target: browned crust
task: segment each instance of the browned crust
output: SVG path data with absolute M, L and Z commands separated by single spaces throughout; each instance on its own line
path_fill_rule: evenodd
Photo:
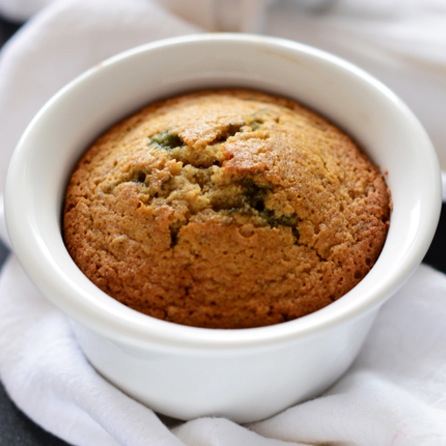
M 319 116 L 290 100 L 247 90 L 220 90 L 198 92 L 155 103 L 117 124 L 96 141 L 78 163 L 67 188 L 63 218 L 63 232 L 66 245 L 75 262 L 96 285 L 123 304 L 154 317 L 181 324 L 215 328 L 242 328 L 269 325 L 297 318 L 324 307 L 347 292 L 367 274 L 380 253 L 389 226 L 390 198 L 383 176 L 348 136 Z

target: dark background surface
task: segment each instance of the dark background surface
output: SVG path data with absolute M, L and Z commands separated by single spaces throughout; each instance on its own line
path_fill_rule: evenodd
M 9 398 L 0 380 L 0 446 L 62 446 L 67 444 L 44 431 L 19 410 Z M 446 206 L 443 204 L 441 217 L 437 232 L 431 247 L 425 258 L 425 262 L 446 273 Z M 0 17 L 0 46 L 10 38 L 19 28 L 19 24 L 10 22 L 5 20 Z M 0 241 L 0 268 L 9 254 L 7 249 Z

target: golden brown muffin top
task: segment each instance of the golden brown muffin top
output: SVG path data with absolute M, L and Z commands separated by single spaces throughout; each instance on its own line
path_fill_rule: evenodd
M 390 201 L 386 183 L 378 170 L 347 135 L 321 117 L 291 100 L 248 90 L 219 90 L 190 93 L 154 103 L 114 126 L 94 143 L 76 167 L 67 190 L 64 213 L 64 238 L 73 259 L 89 278 L 108 294 L 132 308 L 155 317 L 182 324 L 216 328 L 241 328 L 268 325 L 297 318 L 323 307 L 342 296 L 364 277 L 378 257 L 388 229 Z

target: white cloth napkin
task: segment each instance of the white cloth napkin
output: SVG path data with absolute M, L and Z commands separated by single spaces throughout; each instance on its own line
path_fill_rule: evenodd
M 159 417 L 106 382 L 87 362 L 78 347 L 65 316 L 43 298 L 28 280 L 12 254 L 0 274 L 0 377 L 13 401 L 31 418 L 44 428 L 72 444 L 85 446 L 210 445 L 219 446 L 349 445 L 446 446 L 446 276 L 424 265 L 419 268 L 405 287 L 384 306 L 359 357 L 351 368 L 328 392 L 308 402 L 300 404 L 270 419 L 244 427 L 223 418 L 204 418 L 182 423 Z M 422 120 L 443 159 L 446 151 L 446 135 L 443 128 L 446 107 L 446 4 L 441 0 L 384 0 L 372 2 L 360 0 L 213 0 L 57 0 L 25 1 L 0 0 L 0 11 L 12 18 L 30 18 L 29 22 L 3 49 L 0 56 L 0 237 L 7 243 L 1 196 L 7 163 L 18 138 L 33 115 L 54 92 L 73 77 L 106 57 L 135 45 L 160 38 L 202 31 L 224 30 L 258 32 L 291 38 L 327 49 L 348 58 L 369 70 L 400 94 Z

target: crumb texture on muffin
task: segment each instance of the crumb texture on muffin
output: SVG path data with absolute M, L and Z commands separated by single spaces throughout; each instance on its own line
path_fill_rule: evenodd
M 77 266 L 101 289 L 127 306 L 154 317 L 180 324 L 212 328 L 244 328 L 270 325 L 298 318 L 326 306 L 346 293 L 367 274 L 380 253 L 389 226 L 390 198 L 385 181 L 378 169 L 359 149 L 347 135 L 320 116 L 291 100 L 249 90 L 216 90 L 190 93 L 151 104 L 112 127 L 87 150 L 75 168 L 67 188 L 63 213 L 63 232 L 66 245 Z

